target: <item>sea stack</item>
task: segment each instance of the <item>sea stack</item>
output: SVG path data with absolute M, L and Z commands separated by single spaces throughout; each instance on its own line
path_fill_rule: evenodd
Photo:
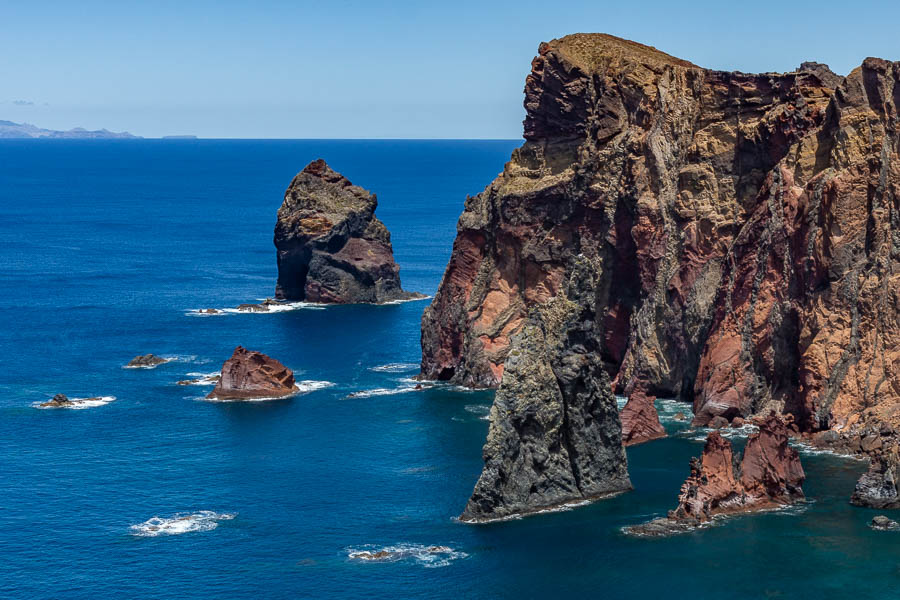
M 759 430 L 748 438 L 742 458 L 733 454 L 731 443 L 717 431 L 709 432 L 701 458 L 691 459 L 691 474 L 681 488 L 677 506 L 667 517 L 629 528 L 629 532 L 646 535 L 661 535 L 688 530 L 708 522 L 716 515 L 748 512 L 795 503 L 805 498 L 801 487 L 805 477 L 798 453 L 788 443 L 788 431 L 783 421 L 773 413 L 759 424 Z
M 278 278 L 275 293 L 277 299 L 323 303 L 380 303 L 417 298 L 421 295 L 403 291 L 400 284 L 399 267 L 394 261 L 389 230 L 375 215 L 377 200 L 375 195 L 352 183 L 320 159 L 310 163 L 295 177 L 286 191 L 283 203 L 278 212 L 274 241 L 277 251 Z
M 259 352 L 248 350 L 238 345 L 231 358 L 224 363 L 220 376 L 214 389 L 206 398 L 220 400 L 247 400 L 284 397 L 297 393 L 293 372 L 277 360 Z
M 641 44 L 601 34 L 576 34 L 541 44 L 525 84 L 524 142 L 498 177 L 481 194 L 467 199 L 444 278 L 422 322 L 422 376 L 474 387 L 512 386 L 504 372 L 521 330 L 535 311 L 560 297 L 577 264 L 592 264 L 594 288 L 585 297 L 593 326 L 562 342 L 568 349 L 592 347 L 619 394 L 632 385 L 652 395 L 692 402 L 697 426 L 726 424 L 776 412 L 792 415 L 800 433 L 845 429 L 851 424 L 896 432 L 900 429 L 900 379 L 892 366 L 900 359 L 900 253 L 897 249 L 897 200 L 900 196 L 900 64 L 870 57 L 844 78 L 818 63 L 805 63 L 793 72 L 754 74 L 708 70 Z
M 489 433 L 483 451 L 485 466 L 461 518 L 464 522 L 484 522 L 561 506 L 567 503 L 594 500 L 631 489 L 616 403 L 607 374 L 597 357 L 597 349 L 588 333 L 595 327 L 590 296 L 594 287 L 595 268 L 587 261 L 575 269 L 558 296 L 540 307 L 535 307 L 514 337 L 502 381 L 492 406 Z M 572 340 L 584 340 L 584 344 L 573 344 Z

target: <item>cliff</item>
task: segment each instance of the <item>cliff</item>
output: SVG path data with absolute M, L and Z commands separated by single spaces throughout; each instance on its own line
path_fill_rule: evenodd
M 515 151 L 500 176 L 478 196 L 467 198 L 447 271 L 422 323 L 422 376 L 477 387 L 511 388 L 518 384 L 504 373 L 523 327 L 562 293 L 577 264 L 591 264 L 593 291 L 581 300 L 593 318 L 581 337 L 562 343 L 590 349 L 588 359 L 602 365 L 617 392 L 638 389 L 649 395 L 678 398 L 694 403 L 695 425 L 777 412 L 791 414 L 802 432 L 870 427 L 900 428 L 898 285 L 900 163 L 897 156 L 900 64 L 870 58 L 843 79 L 816 62 L 789 73 L 742 74 L 707 70 L 642 45 L 601 34 L 578 34 L 541 44 L 525 86 L 524 145 Z
M 321 158 L 310 163 L 295 177 L 286 191 L 283 203 L 278 212 L 274 241 L 277 251 L 278 278 L 275 295 L 278 299 L 327 303 L 380 303 L 423 297 L 418 294 L 402 291 L 398 267 L 394 260 L 389 231 L 375 215 L 377 200 L 375 195 L 357 186 L 329 167 Z

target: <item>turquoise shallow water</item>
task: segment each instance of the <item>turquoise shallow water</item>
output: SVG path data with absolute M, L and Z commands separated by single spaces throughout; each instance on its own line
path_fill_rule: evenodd
M 275 314 L 198 317 L 186 314 L 191 308 L 231 306 L 272 295 L 276 270 L 271 230 L 284 189 L 296 172 L 317 156 L 379 196 L 378 214 L 391 229 L 404 287 L 432 294 L 443 274 L 465 195 L 477 193 L 499 172 L 517 142 L 147 141 L 132 142 L 0 141 L 0 505 L 0 598 L 541 598 L 566 596 L 616 598 L 895 598 L 900 588 L 900 533 L 870 531 L 866 522 L 876 513 L 846 503 L 862 463 L 827 455 L 803 453 L 810 503 L 784 511 L 729 519 L 702 531 L 666 539 L 638 539 L 620 533 L 623 526 L 647 520 L 672 508 L 692 456 L 703 448 L 698 435 L 667 419 L 672 437 L 628 450 L 634 492 L 575 510 L 477 527 L 455 522 L 479 473 L 491 394 L 444 387 L 410 392 L 419 357 L 419 320 L 425 303 L 299 309 Z M 207 388 L 173 385 L 190 374 L 215 372 L 237 344 L 268 352 L 296 370 L 299 379 L 332 384 L 290 400 L 251 404 L 203 402 Z M 72 396 L 110 395 L 116 401 L 86 410 L 38 410 L 30 406 L 60 391 Z M 351 560 L 350 552 L 385 547 L 404 551 L 397 562 L 374 564 Z M 123 363 L 145 351 L 179 358 L 153 370 L 123 370 Z M 182 515 L 191 519 L 165 521 L 174 535 L 153 535 L 145 521 Z M 452 549 L 435 557 L 422 550 L 433 544 Z

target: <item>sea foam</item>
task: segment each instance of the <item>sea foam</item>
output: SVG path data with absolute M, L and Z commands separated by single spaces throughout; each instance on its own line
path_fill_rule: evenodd
M 101 406 L 113 402 L 116 398 L 113 396 L 101 396 L 103 397 L 81 398 L 70 398 L 70 404 L 59 406 L 39 406 L 44 402 L 38 402 L 33 404 L 34 407 L 40 409 L 61 409 L 78 410 L 91 408 Z
M 418 370 L 420 365 L 416 363 L 389 363 L 387 364 L 368 368 L 369 370 L 374 372 L 397 373 L 404 373 Z
M 155 516 L 142 523 L 130 526 L 131 534 L 138 537 L 152 537 L 170 535 L 178 535 L 187 533 L 213 530 L 218 527 L 219 521 L 230 520 L 236 517 L 236 513 L 217 513 L 213 511 L 204 510 L 193 513 L 180 513 L 167 517 Z
M 382 547 L 369 544 L 356 548 L 347 548 L 347 555 L 349 559 L 362 562 L 398 562 L 402 561 L 409 562 L 428 568 L 435 568 L 448 566 L 455 560 L 468 557 L 467 553 L 453 549 L 447 546 L 427 546 L 419 544 L 400 544 Z

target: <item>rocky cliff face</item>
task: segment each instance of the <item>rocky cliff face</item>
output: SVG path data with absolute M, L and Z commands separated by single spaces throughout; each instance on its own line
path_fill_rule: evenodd
M 504 372 L 517 335 L 534 311 L 559 296 L 577 261 L 594 265 L 594 291 L 585 302 L 596 316 L 588 336 L 617 391 L 638 388 L 651 395 L 681 398 L 694 404 L 696 425 L 777 411 L 791 414 L 803 432 L 885 423 L 894 431 L 900 426 L 898 253 L 900 249 L 900 137 L 900 64 L 869 58 L 844 79 L 813 62 L 791 73 L 744 74 L 706 70 L 643 45 L 600 34 L 577 34 L 541 45 L 525 87 L 525 144 L 516 151 L 500 176 L 479 195 L 466 200 L 452 256 L 439 290 L 423 318 L 423 376 L 479 387 L 512 386 Z
M 280 299 L 326 303 L 377 303 L 421 297 L 401 290 L 399 268 L 394 261 L 389 231 L 375 216 L 377 201 L 375 195 L 351 183 L 320 159 L 312 162 L 296 176 L 287 190 L 277 220 L 274 239 L 277 250 L 278 274 L 276 297 Z

